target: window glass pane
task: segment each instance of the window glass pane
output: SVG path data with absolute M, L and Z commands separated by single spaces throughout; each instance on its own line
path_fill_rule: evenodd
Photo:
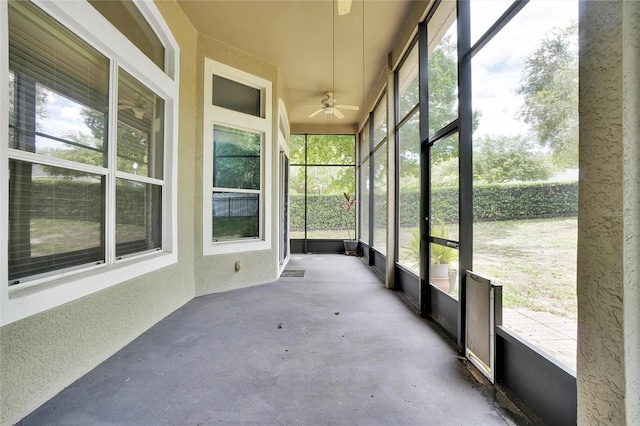
M 381 99 L 376 108 L 374 112 L 374 147 L 380 142 L 387 137 L 387 98 L 385 94 Z
M 475 44 L 479 39 L 514 2 L 514 0 L 493 0 L 489 1 L 470 1 L 471 29 L 470 33 L 471 37 L 471 45 Z
M 100 166 L 104 166 L 104 127 L 108 102 L 108 78 L 109 60 L 29 2 L 10 1 L 8 5 L 9 19 L 9 39 L 10 99 L 10 132 L 9 147 L 68 160 Z
M 290 168 L 289 180 L 290 200 L 290 232 L 291 238 L 304 238 L 305 234 L 305 180 L 306 178 L 304 166 L 292 166 Z
M 261 144 L 261 134 L 217 125 L 214 128 L 214 166 L 213 186 L 220 188 L 231 188 L 260 190 Z
M 374 153 L 373 163 L 375 167 L 373 176 L 374 182 L 373 189 L 374 195 L 374 204 L 373 208 L 374 220 L 374 224 L 373 247 L 382 254 L 386 254 L 387 232 L 387 143 L 385 142 Z
M 123 256 L 138 252 L 162 248 L 162 188 L 158 185 L 147 184 L 124 179 L 116 179 L 116 256 Z
M 419 115 L 417 111 L 399 130 L 399 208 L 398 262 L 419 275 L 419 258 L 420 238 L 419 227 L 420 205 L 420 147 L 419 124 Z
M 439 237 L 459 241 L 459 170 L 458 147 L 458 135 L 457 133 L 435 143 L 431 149 L 431 209 L 430 218 L 432 227 L 439 227 L 440 221 L 446 228 L 446 233 Z
M 447 293 L 455 299 L 458 300 L 458 274 L 459 268 L 458 257 L 458 250 L 440 244 L 430 243 L 430 283 L 434 286 Z M 438 227 L 436 224 L 436 229 L 432 228 L 432 234 L 439 234 Z
M 369 199 L 371 190 L 370 185 L 370 160 L 368 159 L 361 165 L 360 187 L 359 202 L 358 200 L 360 215 L 360 237 L 366 244 L 371 244 L 369 232 L 370 215 L 369 206 Z
M 133 2 L 120 0 L 88 0 L 92 5 L 124 35 L 150 59 L 160 68 L 164 70 L 164 47 L 160 40 Z
M 22 278 L 81 265 L 104 262 L 104 200 L 105 180 L 103 176 L 62 168 L 30 163 L 17 160 L 9 160 L 9 284 L 17 284 Z
M 290 152 L 291 164 L 305 164 L 305 135 L 291 135 L 290 142 Z
M 307 171 L 307 237 L 319 239 L 334 238 L 347 239 L 355 238 L 355 215 L 356 209 L 352 208 L 347 212 L 344 191 L 353 196 L 355 192 L 355 178 L 353 166 L 308 166 Z
M 117 170 L 125 172 L 159 179 L 163 179 L 164 127 L 164 100 L 159 97 L 124 71 L 120 70 L 118 86 L 118 115 Z
M 569 367 L 575 369 L 576 341 L 574 334 L 564 341 L 560 351 L 556 340 L 554 348 L 527 332 L 534 316 L 550 327 L 560 322 L 576 324 L 577 308 L 576 296 L 578 181 L 578 59 L 577 2 L 558 1 L 554 2 L 535 1 L 528 3 L 516 17 L 472 59 L 473 89 L 473 104 L 478 113 L 473 139 L 474 209 L 474 271 L 495 279 L 503 286 L 504 311 L 503 322 L 506 327 L 522 336 Z
M 431 163 L 430 167 L 431 179 L 431 192 L 430 236 L 435 238 L 455 241 L 459 241 L 459 182 L 458 133 L 433 143 L 431 150 Z M 430 243 L 430 283 L 434 286 L 447 293 L 455 299 L 458 299 L 458 250 L 443 244 Z
M 247 238 L 259 238 L 259 194 L 243 193 L 234 193 L 214 192 L 212 198 L 213 215 L 212 222 L 213 241 Z
M 355 165 L 355 135 L 307 135 L 307 160 L 308 164 L 317 165 Z
M 398 96 L 399 120 L 402 120 L 419 102 L 419 80 L 418 51 L 418 44 L 416 43 L 402 65 L 398 72 Z
M 368 120 L 361 132 L 359 147 L 359 154 L 360 156 L 359 161 L 361 162 L 368 156 L 370 152 L 369 129 L 369 124 Z
M 429 50 L 428 79 L 429 91 L 429 135 L 432 135 L 456 119 L 458 115 L 458 92 L 457 87 L 458 83 L 457 66 L 457 26 L 455 18 L 455 6 L 451 7 L 456 2 L 443 2 L 428 24 Z
M 261 90 L 253 87 L 248 86 L 220 76 L 213 75 L 213 90 L 212 101 L 213 105 L 254 116 L 261 117 Z

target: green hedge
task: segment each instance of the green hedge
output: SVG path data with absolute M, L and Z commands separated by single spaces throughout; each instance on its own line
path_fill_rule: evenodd
M 354 206 L 348 215 L 345 209 L 346 201 L 342 194 L 338 195 L 334 194 L 332 195 L 309 195 L 307 201 L 307 225 L 308 229 L 338 230 L 347 229 L 354 229 L 355 225 L 355 217 L 358 206 Z M 304 195 L 291 195 L 290 205 L 291 213 L 291 230 L 304 230 Z
M 55 180 L 44 179 L 32 181 L 30 192 L 32 218 L 54 218 L 61 219 L 100 222 L 104 213 L 104 198 L 102 192 L 101 182 L 89 181 Z M 130 224 L 135 225 L 144 224 L 147 199 L 145 187 L 131 186 L 118 186 L 116 221 L 120 224 Z
M 496 184 L 475 186 L 473 190 L 474 218 L 479 221 L 525 219 L 560 217 L 577 215 L 578 207 L 578 182 Z M 313 195 L 308 198 L 309 229 L 343 229 L 345 223 L 343 206 L 344 202 L 342 195 Z M 447 222 L 458 221 L 458 188 L 435 188 L 432 193 L 434 208 L 434 216 Z M 402 213 L 400 227 L 416 226 L 415 219 L 419 217 L 419 191 L 401 193 L 400 202 Z M 290 204 L 291 212 L 291 228 L 295 230 L 304 230 L 304 195 L 292 195 Z M 376 211 L 386 211 L 386 199 L 379 197 L 374 200 Z
M 480 221 L 560 217 L 577 215 L 578 207 L 578 182 L 553 183 L 498 184 L 474 186 L 474 219 Z M 54 217 L 67 219 L 100 220 L 102 213 L 102 192 L 100 183 L 56 180 L 39 180 L 33 182 L 31 191 L 33 217 Z M 355 211 L 348 215 L 344 209 L 345 201 L 342 193 L 331 195 L 309 195 L 307 204 L 308 220 L 308 229 L 323 229 L 332 230 L 353 228 L 355 221 Z M 134 187 L 119 187 L 118 206 L 118 223 L 136 222 L 133 212 L 144 212 L 146 199 L 144 188 Z M 458 204 L 457 188 L 435 188 L 432 195 L 434 201 L 434 216 L 448 222 L 457 220 Z M 399 225 L 403 227 L 415 226 L 415 218 L 419 218 L 419 193 L 415 191 L 401 194 L 400 201 L 402 212 L 401 219 L 406 220 Z M 296 230 L 304 230 L 304 196 L 292 194 L 290 202 L 291 218 L 291 229 Z M 386 211 L 386 198 L 377 196 L 374 202 L 376 211 Z M 73 199 L 84 199 L 89 201 L 81 204 L 73 202 Z M 72 200 L 64 196 L 69 194 L 74 194 Z

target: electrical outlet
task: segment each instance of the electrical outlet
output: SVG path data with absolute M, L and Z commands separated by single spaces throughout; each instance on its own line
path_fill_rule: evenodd
M 240 261 L 236 261 L 235 264 L 235 271 L 237 272 L 241 270 L 241 265 Z

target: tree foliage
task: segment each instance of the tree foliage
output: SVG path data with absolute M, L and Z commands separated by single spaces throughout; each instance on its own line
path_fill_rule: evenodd
M 499 183 L 524 181 L 547 180 L 551 175 L 551 170 L 544 156 L 536 152 L 533 142 L 525 138 L 500 136 L 501 137 L 484 137 L 474 142 L 474 181 L 478 183 Z
M 43 154 L 56 158 L 91 165 L 102 166 L 104 161 L 103 141 L 80 131 L 73 131 L 64 134 L 62 138 L 76 144 L 69 148 L 47 148 L 43 150 Z M 51 176 L 71 178 L 92 176 L 93 179 L 99 180 L 101 176 L 95 175 L 89 175 L 85 172 L 65 168 L 46 166 L 41 167 Z
M 291 140 L 291 146 L 290 150 L 292 169 L 290 176 L 290 187 L 293 192 L 304 193 L 305 184 L 308 194 L 340 194 L 344 192 L 355 193 L 355 139 L 353 135 L 307 135 L 305 141 L 305 135 L 292 135 Z M 308 164 L 306 176 L 304 172 L 304 164 Z
M 555 163 L 561 166 L 575 168 L 578 164 L 578 55 L 577 24 L 573 22 L 565 28 L 554 28 L 548 33 L 525 63 L 519 87 L 517 93 L 523 95 L 524 102 L 520 112 L 521 118 L 530 125 L 541 145 L 551 150 Z
M 458 92 L 457 55 L 456 44 L 452 41 L 451 36 L 446 36 L 440 42 L 429 57 L 429 65 L 428 69 L 429 81 L 429 133 L 432 134 L 444 127 L 458 117 Z M 457 155 L 457 150 L 452 150 L 452 154 Z

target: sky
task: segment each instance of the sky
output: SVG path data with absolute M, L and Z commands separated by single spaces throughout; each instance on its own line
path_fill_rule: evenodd
M 490 135 L 506 135 L 521 132 L 524 125 L 517 117 L 521 101 L 515 92 L 520 81 L 523 62 L 539 44 L 545 33 L 555 27 L 563 27 L 573 20 L 577 22 L 578 12 L 578 2 L 563 0 L 533 0 L 524 7 L 516 17 L 472 59 L 473 109 L 481 112 L 480 123 L 475 136 Z M 489 17 L 493 19 L 501 14 L 511 2 L 500 0 L 472 0 L 472 17 L 479 16 L 475 24 L 475 39 L 479 38 L 480 28 L 487 29 Z
M 41 132 L 54 136 L 62 138 L 67 133 L 74 132 L 80 132 L 91 135 L 89 127 L 85 124 L 84 119 L 81 114 L 83 107 L 79 104 L 72 101 L 54 92 L 47 91 L 47 99 L 45 111 L 45 118 L 39 120 L 39 128 Z

